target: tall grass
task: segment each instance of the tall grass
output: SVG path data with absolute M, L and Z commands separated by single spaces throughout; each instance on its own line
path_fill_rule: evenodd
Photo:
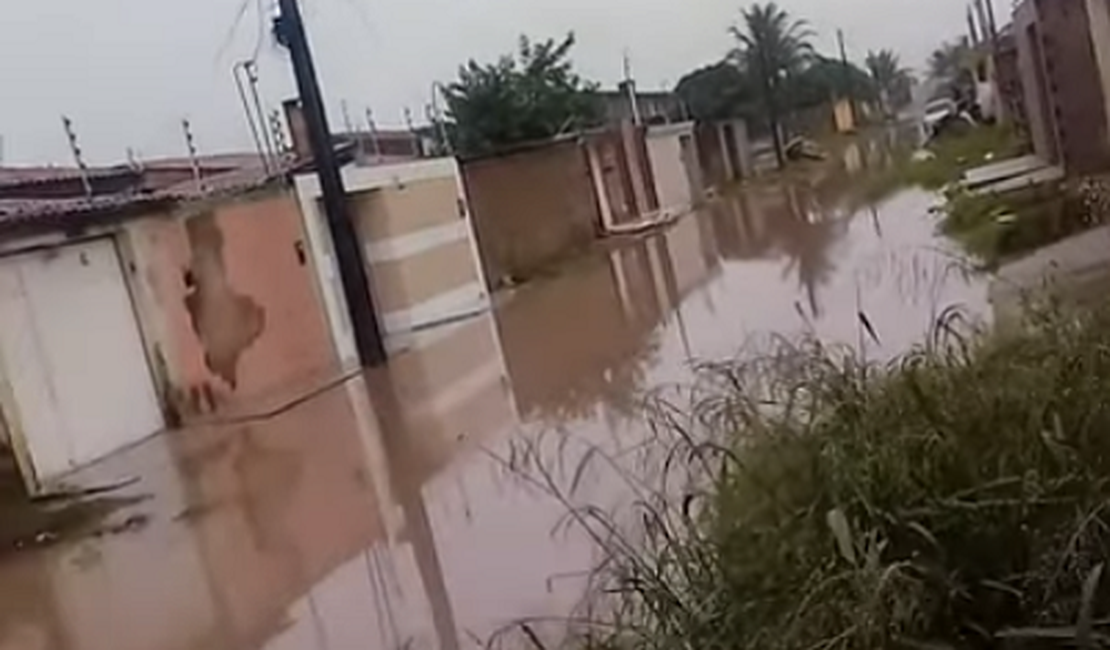
M 1110 587 L 1101 572 L 1110 550 L 1110 317 L 1106 312 L 1071 313 L 1058 307 L 1036 310 L 1024 326 L 985 336 L 950 313 L 940 320 L 930 341 L 891 364 L 863 363 L 852 352 L 806 341 L 755 361 L 705 365 L 688 410 L 658 404 L 649 420 L 675 443 L 655 467 L 656 491 L 637 502 L 635 535 L 601 512 L 565 501 L 573 520 L 591 533 L 607 554 L 595 577 L 595 596 L 576 624 L 575 644 L 589 648 L 984 648 L 1020 643 L 1022 647 L 1095 646 L 1110 642 L 1103 633 L 1110 610 Z M 667 482 L 679 469 L 683 480 Z
M 944 218 L 941 225 L 942 231 L 956 239 L 970 252 L 990 266 L 1105 223 L 1108 216 L 1103 199 L 1108 194 L 1100 182 L 1087 180 L 1076 184 L 1051 185 L 1020 190 L 1005 194 L 972 194 L 961 188 L 951 189 L 945 192 Z
M 929 159 L 912 161 L 906 170 L 907 180 L 928 189 L 938 190 L 949 184 L 959 180 L 966 171 L 987 164 L 1004 160 L 1024 153 L 1029 148 L 1011 128 L 1001 125 L 976 127 L 964 133 L 942 136 L 927 146 L 932 155 Z

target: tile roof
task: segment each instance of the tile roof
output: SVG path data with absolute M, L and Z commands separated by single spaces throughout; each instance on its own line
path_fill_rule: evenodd
M 0 233 L 9 234 L 34 231 L 65 230 L 124 218 L 136 212 L 171 206 L 175 201 L 167 197 L 155 196 L 114 195 L 105 197 L 39 200 L 35 199 L 0 199 Z
M 198 162 L 202 170 L 203 187 L 199 187 L 194 180 L 176 181 L 158 186 L 166 180 L 144 178 L 143 172 L 192 171 L 193 162 L 188 158 L 169 158 L 145 161 L 140 170 L 127 165 L 88 169 L 88 175 L 91 180 L 135 175 L 134 184 L 120 183 L 116 187 L 126 187 L 123 191 L 89 197 L 83 196 L 60 196 L 46 189 L 52 183 L 72 182 L 81 178 L 82 172 L 74 167 L 0 167 L 0 190 L 19 187 L 19 193 L 11 192 L 8 198 L 0 198 L 0 233 L 10 235 L 16 231 L 45 231 L 72 228 L 126 218 L 152 209 L 167 208 L 183 201 L 243 191 L 260 187 L 285 174 L 286 164 L 277 173 L 267 172 L 258 154 L 221 154 L 201 157 Z M 40 186 L 42 190 L 42 196 L 33 195 Z
M 79 180 L 82 175 L 81 170 L 75 167 L 41 166 L 43 167 L 0 167 L 0 187 L 47 184 L 53 182 L 73 180 Z M 87 171 L 89 178 L 94 179 L 125 175 L 135 172 L 131 167 L 124 165 L 119 166 L 90 168 Z
M 201 183 L 191 179 L 158 190 L 155 194 L 176 199 L 191 199 L 242 192 L 263 187 L 276 178 L 283 176 L 286 171 L 284 167 L 276 172 L 267 172 L 262 166 L 253 168 L 235 169 L 214 174 L 201 173 Z
M 127 165 L 89 169 L 90 179 L 121 178 L 110 187 L 127 189 L 91 197 L 59 195 L 57 188 L 46 189 L 50 183 L 72 182 L 81 178 L 81 170 L 71 167 L 0 167 L 0 190 L 19 187 L 20 191 L 0 196 L 0 235 L 7 236 L 26 232 L 74 229 L 91 224 L 112 222 L 148 213 L 154 209 L 167 209 L 184 202 L 239 193 L 261 188 L 297 173 L 309 172 L 313 167 L 311 161 L 281 160 L 277 169 L 267 170 L 258 154 L 234 154 L 205 155 L 197 161 L 202 169 L 200 185 L 191 178 L 192 162 L 189 158 L 169 158 L 144 161 L 140 171 Z M 354 147 L 346 143 L 337 146 L 337 155 L 341 164 L 349 163 L 354 157 Z M 144 177 L 143 172 L 190 172 L 168 176 Z M 374 165 L 412 159 L 387 157 L 373 162 Z M 125 182 L 127 174 L 136 175 L 133 183 Z M 35 188 L 43 187 L 41 196 L 35 196 Z
M 198 163 L 202 169 L 227 170 L 254 167 L 262 168 L 263 164 L 258 153 L 226 153 L 202 156 L 198 158 Z M 171 158 L 173 157 L 143 161 L 141 165 L 144 169 L 191 169 L 192 165 L 191 159 L 186 157 Z

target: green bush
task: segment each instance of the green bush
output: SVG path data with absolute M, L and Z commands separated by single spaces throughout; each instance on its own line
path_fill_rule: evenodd
M 1110 320 L 1105 313 L 1068 314 L 1057 309 L 1037 311 L 1023 327 L 987 337 L 972 331 L 950 314 L 941 318 L 928 344 L 889 364 L 867 363 L 848 352 L 810 342 L 753 363 L 728 363 L 705 367 L 687 424 L 678 425 L 672 408 L 662 428 L 678 429 L 680 443 L 669 457 L 703 470 L 682 498 L 660 499 L 644 509 L 644 544 L 615 543 L 613 534 L 599 536 L 609 554 L 602 566 L 604 594 L 594 605 L 595 618 L 577 640 L 588 648 L 790 649 L 879 648 L 990 648 L 1023 641 L 1024 647 L 1095 646 L 1110 642 L 1103 630 L 1110 607 L 1110 582 L 1101 578 L 1110 549 Z

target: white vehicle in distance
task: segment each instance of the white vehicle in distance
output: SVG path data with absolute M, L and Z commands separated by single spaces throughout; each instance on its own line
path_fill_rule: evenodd
M 957 116 L 959 112 L 958 106 L 954 100 L 947 98 L 941 98 L 929 102 L 925 107 L 924 124 L 926 132 L 931 136 L 935 134 L 938 127 L 948 118 Z

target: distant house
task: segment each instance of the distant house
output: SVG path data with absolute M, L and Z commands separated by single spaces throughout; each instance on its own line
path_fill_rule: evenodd
M 286 185 L 264 168 L 258 156 L 208 156 L 194 161 L 174 159 L 86 170 L 60 168 L 0 169 L 0 373 L 9 389 L 0 396 L 4 430 L 0 436 L 15 452 L 29 484 L 48 481 L 165 428 L 212 413 L 233 413 L 258 408 L 270 397 L 302 388 L 305 383 L 334 372 L 336 363 L 305 246 L 297 200 Z
M 431 153 L 430 127 L 415 130 L 401 129 L 370 129 L 369 124 L 366 129 L 361 129 L 349 132 L 341 131 L 332 133 L 333 144 L 338 148 L 349 150 L 352 154 L 365 162 L 380 164 L 384 162 L 398 162 L 426 157 Z M 306 124 L 299 99 L 285 101 L 283 107 L 292 142 L 293 152 L 298 159 L 307 160 L 312 158 Z
M 377 129 L 372 132 L 368 130 L 362 131 L 333 133 L 335 143 L 353 145 L 357 157 L 372 160 L 389 160 L 394 161 L 419 159 L 426 156 L 429 149 L 421 136 L 417 133 L 403 129 Z
M 743 120 L 698 124 L 683 121 L 637 127 L 627 120 L 618 124 L 519 145 L 498 152 L 464 159 L 461 166 L 485 272 L 491 290 L 526 279 L 591 244 L 600 237 L 632 232 L 651 227 L 689 210 L 704 200 L 710 187 L 729 184 L 751 174 L 751 153 Z
M 657 124 L 681 121 L 685 118 L 681 100 L 675 93 L 660 91 L 636 91 L 634 81 L 620 83 L 618 89 L 601 91 L 597 93 L 602 105 L 603 116 L 607 123 L 618 124 L 625 122 L 634 122 L 638 111 L 640 124 Z M 636 108 L 634 110 L 631 95 L 635 95 Z
M 1110 169 L 1110 4 L 1105 0 L 1024 0 L 1014 9 L 1013 38 L 1016 43 L 1017 59 L 1025 116 L 1036 153 L 1049 162 L 1062 165 L 1069 173 L 1085 174 Z
M 166 428 L 195 422 L 259 416 L 314 392 L 359 367 L 334 257 L 335 246 L 319 206 L 319 184 L 309 171 L 313 160 L 263 160 L 257 155 L 233 154 L 86 169 L 54 167 L 0 168 L 0 386 L 0 451 L 13 453 L 26 484 L 33 490 Z M 456 163 L 450 159 L 344 167 L 352 219 L 367 264 L 387 348 L 398 349 L 413 330 L 484 309 L 488 301 Z M 340 146 L 341 159 L 351 160 L 351 145 Z

